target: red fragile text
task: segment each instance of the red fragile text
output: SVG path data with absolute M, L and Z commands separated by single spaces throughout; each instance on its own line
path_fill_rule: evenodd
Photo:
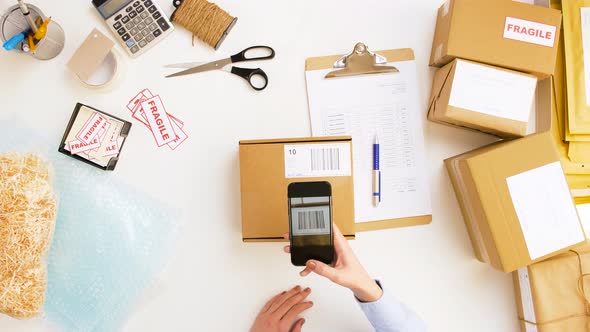
M 169 134 L 167 133 L 167 129 L 163 123 L 163 121 L 161 117 L 161 114 L 155 102 L 150 100 L 149 102 L 148 102 L 150 106 L 150 110 L 153 116 L 155 121 L 158 128 L 158 130 L 163 140 L 164 139 L 165 140 L 170 138 Z
M 547 39 L 549 40 L 553 38 L 552 32 L 550 31 L 544 31 L 540 29 L 533 28 L 529 28 L 517 25 L 511 24 L 507 24 L 507 28 L 506 26 L 507 31 L 512 32 L 518 33 L 526 35 L 531 36 Z

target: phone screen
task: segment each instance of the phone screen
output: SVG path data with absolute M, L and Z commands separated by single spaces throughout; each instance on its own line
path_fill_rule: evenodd
M 328 264 L 332 263 L 333 259 L 331 188 L 328 182 L 313 182 L 309 183 L 294 183 L 289 186 L 289 194 L 291 253 L 292 262 L 296 265 L 305 265 L 305 262 L 310 259 L 316 259 Z

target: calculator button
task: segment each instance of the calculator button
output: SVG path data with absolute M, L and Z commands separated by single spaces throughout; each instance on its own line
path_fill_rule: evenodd
M 144 12 L 140 14 L 140 17 L 143 19 L 145 19 L 149 17 L 149 14 L 146 12 Z
M 125 24 L 130 21 L 130 18 L 127 16 L 123 17 L 123 18 L 121 22 L 124 24 Z
M 146 9 L 142 6 L 140 6 L 136 8 L 136 12 L 139 13 L 141 13 Z
M 125 34 L 122 36 L 121 35 L 122 40 L 126 42 L 131 38 L 129 34 L 127 33 Z
M 120 14 L 115 17 L 115 21 L 117 21 L 121 19 L 122 18 L 122 14 Z
M 127 47 L 130 48 L 134 46 L 135 45 L 135 41 L 132 39 L 128 39 L 126 42 Z
M 136 11 L 132 11 L 129 13 L 129 17 L 132 18 L 136 17 L 137 16 L 137 12 Z
M 136 7 L 140 5 L 140 2 L 139 1 L 135 1 L 137 2 L 133 3 L 133 7 Z
M 133 21 L 135 24 L 139 24 L 141 21 L 142 20 L 138 17 L 135 17 L 133 20 Z
M 139 46 L 143 48 L 144 47 L 148 44 L 147 43 L 145 40 L 141 40 L 139 43 Z
M 119 35 L 122 35 L 126 33 L 125 27 L 124 29 L 123 27 L 117 30 L 117 31 Z
M 132 35 L 134 36 L 140 31 L 136 28 L 133 28 L 128 32 Z
M 117 22 L 113 25 L 114 29 L 115 29 L 117 30 L 121 28 L 122 27 L 122 23 L 121 22 Z
M 149 7 L 153 5 L 152 1 L 150 0 L 146 0 L 148 1 L 144 1 L 144 5 L 147 7 Z
M 152 5 L 152 6 L 148 8 L 148 12 L 154 14 L 152 13 L 157 12 L 157 9 L 155 5 Z M 146 2 L 146 6 L 148 6 L 147 4 Z
M 144 23 L 148 24 L 148 25 L 152 23 L 154 21 L 153 18 L 149 17 L 147 17 L 144 21 Z
M 157 22 L 160 28 L 164 31 L 168 30 L 170 27 L 168 23 L 166 22 L 165 18 L 161 17 L 163 18 L 158 19 Z
M 130 12 L 134 9 L 130 6 L 126 8 L 126 12 Z
M 125 25 L 125 26 L 127 30 L 131 30 L 135 25 L 131 20 L 129 23 Z
M 150 24 L 148 28 L 151 30 L 149 31 L 153 31 L 157 29 L 157 24 L 155 23 L 151 23 L 153 24 Z
M 158 29 L 159 30 L 154 31 L 153 35 L 156 37 L 160 36 L 162 33 L 162 31 Z
M 146 25 L 142 22 L 143 23 L 139 23 L 137 26 L 138 29 L 141 30 L 145 29 Z
M 154 40 L 156 38 L 151 34 L 149 34 L 146 38 L 147 42 L 150 42 Z
M 160 12 L 156 12 L 152 14 L 153 18 L 156 19 L 160 18 L 162 16 Z
M 139 51 L 139 47 L 136 45 L 134 46 L 129 50 L 133 53 L 135 53 Z

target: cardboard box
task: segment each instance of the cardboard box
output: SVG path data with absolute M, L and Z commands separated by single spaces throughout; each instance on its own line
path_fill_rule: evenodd
M 556 255 L 585 242 L 586 238 L 565 178 L 558 154 L 554 147 L 551 133 L 546 132 L 532 135 L 519 139 L 497 143 L 445 160 L 446 165 L 457 196 L 476 256 L 480 261 L 489 263 L 496 269 L 509 272 Z
M 455 59 L 444 67 L 437 70 L 433 82 L 431 97 L 429 105 L 428 119 L 435 122 L 467 128 L 495 135 L 502 138 L 510 138 L 526 136 L 534 99 L 537 80 L 535 76 L 501 68 L 460 59 Z
M 442 67 L 456 58 L 460 58 L 512 69 L 534 74 L 540 77 L 545 77 L 552 74 L 555 66 L 557 48 L 561 27 L 561 14 L 558 10 L 511 1 L 449 0 L 439 8 L 430 61 L 430 66 Z
M 569 252 L 515 271 L 513 277 L 515 287 L 518 315 L 522 332 L 553 332 L 576 331 L 587 331 L 588 325 L 588 319 L 585 304 L 585 300 L 578 289 L 580 280 L 582 280 L 585 290 L 590 290 L 590 280 L 581 276 L 590 272 L 590 254 L 587 247 L 577 249 L 573 252 Z
M 301 138 L 240 141 L 239 146 L 242 219 L 242 236 L 244 242 L 284 241 L 283 235 L 289 231 L 288 218 L 288 185 L 292 182 L 328 181 L 332 188 L 332 218 L 346 237 L 354 239 L 354 202 L 352 160 L 352 137 L 315 137 L 313 138 Z M 332 167 L 324 167 L 323 161 L 332 162 Z M 310 169 L 311 163 L 317 164 L 321 166 Z M 338 149 L 337 156 L 333 158 L 335 151 L 329 149 Z M 317 151 L 322 151 L 320 156 L 316 155 Z M 334 167 L 334 163 L 338 163 L 338 167 Z M 331 156 L 329 159 L 325 153 Z

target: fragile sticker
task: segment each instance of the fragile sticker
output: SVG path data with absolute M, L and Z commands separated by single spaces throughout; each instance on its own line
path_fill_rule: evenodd
M 550 47 L 554 47 L 556 27 L 551 25 L 510 17 L 506 17 L 503 37 L 505 38 L 540 45 Z
M 173 128 L 160 97 L 156 96 L 146 100 L 141 103 L 141 107 L 143 108 L 146 117 L 158 146 L 166 145 L 176 139 L 176 135 Z
M 80 141 L 86 144 L 90 144 L 93 139 L 106 124 L 108 120 L 103 116 L 97 112 L 94 112 L 90 118 L 86 122 L 76 136 Z

